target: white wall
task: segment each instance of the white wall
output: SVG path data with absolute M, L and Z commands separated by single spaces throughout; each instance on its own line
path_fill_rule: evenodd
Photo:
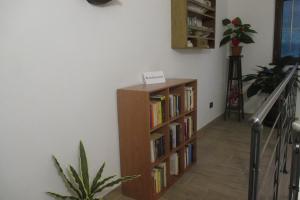
M 197 78 L 199 82 L 198 123 L 199 128 L 223 113 L 227 63 L 225 56 L 225 48 L 205 51 L 198 50 L 178 51 L 170 49 L 170 0 L 141 0 L 119 1 L 110 6 L 100 7 L 91 6 L 84 0 L 29 0 L 25 1 L 13 0 L 0 0 L 0 169 L 0 200 L 33 199 L 51 199 L 43 193 L 48 190 L 65 192 L 64 188 L 51 159 L 51 154 L 56 154 L 66 165 L 71 163 L 77 167 L 78 143 L 81 138 L 85 143 L 93 175 L 103 160 L 107 163 L 106 174 L 119 174 L 119 156 L 116 99 L 116 89 L 141 82 L 141 72 L 161 69 L 165 71 L 167 77 L 178 77 Z M 217 44 L 220 40 L 222 28 L 220 21 L 227 16 L 227 1 L 218 0 L 217 23 Z M 209 110 L 209 101 L 214 101 L 215 109 Z

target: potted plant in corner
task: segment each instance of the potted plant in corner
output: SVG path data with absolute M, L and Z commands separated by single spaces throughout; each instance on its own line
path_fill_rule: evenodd
M 247 90 L 247 97 L 250 98 L 253 96 L 257 95 L 258 93 L 271 94 L 284 79 L 288 73 L 290 68 L 289 67 L 290 61 L 294 59 L 293 57 L 289 56 L 283 58 L 275 65 L 267 67 L 265 66 L 256 66 L 259 68 L 256 74 L 252 74 L 244 75 L 243 81 L 245 82 L 252 81 L 250 85 Z M 267 115 L 264 121 L 264 125 L 272 127 L 278 115 L 279 111 L 279 104 L 276 102 L 270 111 Z
M 74 167 L 70 165 L 68 169 L 68 173 L 65 173 L 60 164 L 55 156 L 52 157 L 60 175 L 62 176 L 63 180 L 71 193 L 71 195 L 62 195 L 57 193 L 51 192 L 46 192 L 51 196 L 56 199 L 84 200 L 100 200 L 103 198 L 95 197 L 105 189 L 109 188 L 122 182 L 129 181 L 134 179 L 140 176 L 135 175 L 133 176 L 127 176 L 119 178 L 114 178 L 117 176 L 110 176 L 102 179 L 102 175 L 105 165 L 105 163 L 101 166 L 97 173 L 92 182 L 90 182 L 88 168 L 88 164 L 86 155 L 84 147 L 81 141 L 80 143 L 80 168 L 77 173 Z
M 254 40 L 252 38 L 252 34 L 258 33 L 250 26 L 252 25 L 248 24 L 243 24 L 241 18 L 237 17 L 232 20 L 225 18 L 222 22 L 226 29 L 223 34 L 223 38 L 220 43 L 220 46 L 222 46 L 230 42 L 231 42 L 231 48 L 232 56 L 240 56 L 242 51 L 242 46 L 240 46 L 240 43 L 251 44 L 249 43 L 254 43 Z

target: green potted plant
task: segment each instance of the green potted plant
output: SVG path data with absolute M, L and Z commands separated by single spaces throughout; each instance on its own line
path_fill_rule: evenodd
M 59 173 L 62 177 L 68 188 L 71 193 L 70 195 L 62 195 L 57 193 L 51 192 L 46 192 L 51 196 L 56 199 L 77 200 L 99 200 L 102 198 L 96 196 L 100 193 L 105 189 L 113 186 L 122 182 L 129 181 L 139 177 L 138 175 L 121 177 L 122 178 L 114 178 L 117 176 L 110 176 L 102 179 L 102 174 L 104 170 L 105 163 L 101 166 L 97 173 L 92 182 L 90 182 L 88 168 L 88 164 L 86 155 L 84 147 L 81 141 L 80 144 L 80 169 L 78 173 L 74 167 L 70 165 L 68 169 L 67 175 L 62 168 L 57 158 L 54 155 L 53 158 L 54 162 L 57 168 Z
M 288 73 L 289 71 L 287 67 L 287 66 L 293 58 L 294 57 L 288 56 L 281 59 L 280 62 L 275 65 L 272 65 L 268 67 L 264 66 L 258 66 L 257 65 L 258 69 L 257 73 L 244 75 L 243 80 L 243 81 L 247 82 L 252 81 L 250 85 L 247 90 L 247 97 L 250 98 L 253 96 L 257 95 L 258 93 L 271 94 L 284 79 Z M 278 104 L 279 103 L 275 103 L 275 105 L 274 105 L 265 119 L 264 124 L 269 126 L 273 126 L 279 111 Z
M 258 33 L 250 26 L 252 25 L 248 24 L 243 24 L 241 18 L 237 17 L 232 20 L 225 18 L 222 22 L 226 29 L 223 34 L 223 38 L 220 43 L 220 46 L 222 46 L 230 42 L 231 42 L 231 48 L 232 56 L 237 56 L 241 55 L 242 50 L 242 46 L 240 46 L 240 43 L 251 44 L 249 43 L 254 43 L 254 40 L 252 38 L 252 34 Z

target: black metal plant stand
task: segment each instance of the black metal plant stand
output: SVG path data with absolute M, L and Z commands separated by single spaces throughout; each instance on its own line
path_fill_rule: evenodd
M 239 117 L 239 120 L 244 119 L 244 109 L 243 90 L 242 75 L 242 71 L 241 58 L 244 56 L 230 56 L 229 58 L 229 62 L 228 81 L 227 88 L 226 105 L 224 117 L 225 120 L 230 117 L 231 112 L 237 112 Z

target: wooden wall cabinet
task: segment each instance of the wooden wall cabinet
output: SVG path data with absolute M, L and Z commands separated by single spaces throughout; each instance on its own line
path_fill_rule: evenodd
M 197 157 L 196 153 L 197 137 L 197 81 L 193 79 L 170 79 L 165 82 L 167 83 L 148 85 L 140 85 L 124 88 L 117 91 L 119 134 L 120 150 L 121 172 L 122 176 L 141 174 L 140 178 L 122 184 L 122 190 L 123 194 L 132 198 L 139 200 L 156 200 L 188 170 L 196 161 Z M 163 121 L 154 127 L 150 125 L 151 116 L 150 111 L 151 97 L 158 95 L 165 96 L 162 110 L 164 114 Z M 158 132 L 164 135 L 164 154 L 154 161 L 151 161 L 150 139 L 153 134 Z M 160 192 L 156 192 L 153 177 L 153 169 L 162 163 L 166 163 L 166 187 L 162 187 Z M 172 148 L 171 142 L 170 125 L 175 123 L 180 124 L 178 144 Z M 178 101 L 179 108 L 176 116 L 171 116 L 170 98 L 174 95 L 179 96 L 180 101 Z M 171 174 L 170 169 L 170 156 L 175 154 L 178 155 L 178 175 Z M 191 127 L 192 135 L 186 138 L 186 126 L 185 122 L 186 118 L 192 119 L 193 123 Z M 190 164 L 186 164 L 187 159 L 186 154 L 188 145 L 194 149 L 190 155 Z M 192 89 L 193 97 L 187 100 L 185 92 Z M 187 102 L 193 100 L 193 108 L 186 107 Z
M 216 5 L 216 0 L 171 0 L 172 8 L 171 7 L 172 17 L 172 48 L 177 49 L 190 49 L 195 48 L 206 49 L 210 49 L 215 47 L 215 27 Z

